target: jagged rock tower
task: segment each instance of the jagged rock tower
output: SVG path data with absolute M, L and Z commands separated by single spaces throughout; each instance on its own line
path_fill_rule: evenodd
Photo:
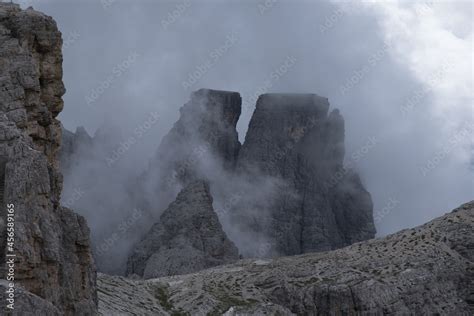
M 239 93 L 206 89 L 201 89 L 192 93 L 191 98 L 180 110 L 180 118 L 173 126 L 169 133 L 163 137 L 155 155 L 146 171 L 135 182 L 131 191 L 131 199 L 143 209 L 163 209 L 172 202 L 182 187 L 195 180 L 207 178 L 202 163 L 217 164 L 216 169 L 233 170 L 236 164 L 239 150 L 241 145 L 238 139 L 238 134 L 236 130 L 236 125 L 241 113 L 241 98 Z M 144 197 L 155 197 L 150 200 L 144 200 Z M 213 157 L 213 161 L 208 160 Z
M 180 109 L 181 116 L 161 143 L 156 156 L 138 183 L 153 188 L 151 195 L 158 196 L 158 200 L 174 199 L 176 192 L 172 192 L 174 188 L 184 189 L 177 198 L 186 201 L 186 194 L 191 194 L 192 190 L 186 189 L 189 183 L 198 179 L 209 181 L 212 194 L 216 193 L 221 201 L 229 201 L 235 187 L 241 192 L 219 219 L 226 217 L 227 233 L 236 244 L 242 254 L 248 257 L 290 255 L 334 249 L 374 237 L 375 231 L 372 215 L 372 203 L 370 195 L 364 188 L 357 174 L 343 168 L 344 150 L 344 120 L 337 109 L 328 114 L 329 104 L 327 99 L 313 94 L 266 94 L 259 97 L 243 146 L 239 144 L 236 126 L 241 110 L 241 96 L 235 92 L 201 89 L 191 95 L 191 100 Z M 144 272 L 148 259 L 160 252 L 158 248 L 176 252 L 176 242 L 158 237 L 165 229 L 159 229 L 162 218 L 138 245 L 129 260 L 128 272 L 148 276 Z M 170 270 L 159 260 L 154 260 L 155 270 Z M 158 203 L 150 202 L 147 207 L 158 213 L 164 206 L 157 207 Z M 198 205 L 188 205 L 188 212 L 200 214 Z M 239 239 L 243 235 L 258 237 L 243 242 Z M 251 244 L 260 244 L 264 240 L 265 252 Z M 272 183 L 271 189 L 265 188 L 261 183 Z M 136 197 L 138 201 L 144 189 L 139 189 Z M 164 213 L 170 213 L 175 200 Z M 216 177 L 216 173 L 225 175 L 224 179 Z M 152 277 L 160 274 L 148 274 Z M 180 249 L 187 248 L 180 244 Z
M 127 274 L 135 274 L 148 278 L 166 275 L 187 273 L 237 260 L 239 256 L 237 249 L 224 232 L 218 217 L 213 208 L 213 199 L 209 188 L 207 168 L 232 171 L 235 167 L 240 146 L 236 126 L 241 110 L 241 99 L 239 93 L 205 89 L 201 89 L 193 93 L 189 102 L 180 109 L 180 117 L 169 132 L 163 139 L 148 169 L 137 181 L 134 199 L 146 209 L 150 209 L 156 213 L 164 210 L 159 219 L 136 246 L 130 255 L 127 266 Z M 142 201 L 144 192 L 151 188 L 152 192 L 148 192 L 148 196 L 155 196 L 154 200 Z
M 259 97 L 245 140 L 239 154 L 237 166 L 238 172 L 248 174 L 250 181 L 254 174 L 269 176 L 282 180 L 283 185 L 278 186 L 268 206 L 268 211 L 262 211 L 268 219 L 261 219 L 267 226 L 260 227 L 273 241 L 273 250 L 279 255 L 289 255 L 334 249 L 374 237 L 375 231 L 372 214 L 372 203 L 370 195 L 363 187 L 357 174 L 343 168 L 344 150 L 344 121 L 338 110 L 334 110 L 328 115 L 329 103 L 327 99 L 313 94 L 264 94 Z M 244 199 L 236 208 L 251 207 Z M 239 217 L 239 211 L 235 210 L 235 215 Z
M 90 250 L 88 226 L 83 218 L 72 211 L 59 205 L 62 182 L 57 155 L 61 138 L 60 122 L 55 118 L 63 108 L 62 96 L 65 91 L 62 81 L 62 43 L 61 34 L 52 18 L 31 9 L 21 10 L 18 5 L 0 3 L 0 149 L 3 196 L 0 210 L 2 221 L 6 219 L 6 204 L 13 204 L 15 215 L 15 238 L 12 252 L 15 256 L 15 279 L 17 291 L 15 310 L 17 314 L 70 315 L 93 315 L 97 308 L 95 270 Z M 5 267 L 5 254 L 11 250 L 5 244 L 6 230 L 4 224 L 0 230 L 2 238 L 0 266 Z M 4 269 L 1 277 L 6 278 Z
M 169 186 L 175 183 L 186 183 L 202 176 L 196 166 L 200 158 L 208 154 L 218 158 L 224 168 L 232 170 L 237 162 L 237 158 L 240 147 L 236 125 L 241 113 L 241 98 L 239 93 L 206 89 L 201 89 L 191 94 L 191 100 L 180 109 L 180 118 L 161 142 L 156 155 L 147 173 L 159 171 L 164 181 L 164 186 Z

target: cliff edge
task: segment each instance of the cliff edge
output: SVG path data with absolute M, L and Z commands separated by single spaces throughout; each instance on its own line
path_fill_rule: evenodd
M 50 315 L 94 314 L 97 308 L 96 283 L 96 272 L 91 253 L 88 227 L 84 218 L 59 204 L 62 185 L 62 176 L 59 170 L 58 152 L 61 139 L 61 125 L 56 118 L 63 107 L 62 95 L 65 91 L 62 80 L 62 39 L 55 22 L 52 18 L 32 9 L 22 10 L 16 4 L 0 3 L 0 161 L 1 187 L 3 192 L 0 216 L 3 223 L 11 222 L 10 216 L 14 212 L 14 243 L 7 243 L 7 226 L 3 224 L 0 230 L 2 237 L 0 262 L 2 278 L 1 287 L 7 287 L 11 279 L 10 274 L 14 275 L 16 295 L 14 305 L 17 314 L 44 313 Z M 5 261 L 14 258 L 14 268 L 5 269 Z M 6 302 L 6 292 L 2 289 L 2 302 Z

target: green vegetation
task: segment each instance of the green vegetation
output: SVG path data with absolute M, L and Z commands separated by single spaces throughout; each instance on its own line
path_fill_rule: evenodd
M 155 285 L 157 286 L 153 286 L 153 289 L 154 295 L 158 300 L 161 306 L 171 314 L 171 316 L 188 316 L 189 314 L 182 311 L 181 309 L 175 310 L 170 300 L 169 294 L 167 289 L 165 286 L 159 285 Z

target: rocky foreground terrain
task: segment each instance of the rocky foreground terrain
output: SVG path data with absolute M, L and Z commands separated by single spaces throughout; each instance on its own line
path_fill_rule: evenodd
M 212 268 L 196 273 L 141 281 L 99 274 L 98 279 L 99 313 L 103 315 L 322 315 L 383 315 L 387 314 L 408 315 L 472 315 L 474 309 L 474 200 L 443 216 L 416 228 L 404 230 L 386 237 L 362 242 L 337 250 L 268 260 L 260 259 L 248 259 L 239 261 L 234 264 Z

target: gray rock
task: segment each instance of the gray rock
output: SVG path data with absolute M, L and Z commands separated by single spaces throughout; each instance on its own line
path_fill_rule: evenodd
M 203 154 L 209 151 L 212 155 L 221 159 L 225 168 L 232 169 L 235 165 L 240 147 L 236 127 L 241 111 L 241 98 L 239 93 L 206 89 L 201 89 L 191 94 L 191 100 L 180 109 L 180 117 L 168 134 L 162 140 L 155 157 L 156 166 L 161 170 L 172 170 L 171 174 L 166 177 L 167 181 L 177 181 L 185 183 L 201 177 L 193 163 Z
M 179 313 L 183 315 L 303 315 L 382 315 L 386 314 L 421 315 L 473 315 L 474 303 L 472 297 L 474 281 L 474 200 L 461 206 L 454 211 L 418 227 L 407 229 L 386 237 L 357 243 L 338 250 L 265 260 L 245 259 L 234 264 L 212 268 L 192 274 L 167 277 L 143 281 L 99 275 L 99 313 L 103 315 L 114 315 L 124 311 L 132 311 L 141 315 L 167 315 Z
M 56 118 L 63 106 L 62 96 L 65 90 L 62 81 L 61 34 L 52 18 L 31 9 L 21 10 L 18 5 L 0 3 L 0 119 L 0 157 L 2 205 L 13 204 L 15 212 L 15 240 L 13 250 L 15 256 L 15 284 L 26 293 L 23 306 L 19 306 L 19 311 L 43 311 L 57 309 L 60 314 L 92 315 L 97 311 L 96 276 L 89 243 L 89 230 L 84 219 L 70 210 L 59 205 L 62 183 L 57 154 L 61 137 L 60 123 Z M 5 256 L 10 250 L 5 241 L 7 227 L 0 225 L 1 244 L 0 268 L 2 277 L 6 279 Z M 7 219 L 7 209 L 2 207 L 0 215 L 3 224 Z
M 208 184 L 203 181 L 194 181 L 189 184 L 179 193 L 177 197 L 162 214 L 159 220 L 136 246 L 128 261 L 127 274 L 134 274 L 148 278 L 170 275 L 182 274 L 194 272 L 210 267 L 232 262 L 238 259 L 238 250 L 228 238 L 222 229 L 217 216 L 212 207 L 212 200 Z
M 156 156 L 147 171 L 136 182 L 133 200 L 147 210 L 165 207 L 159 203 L 172 201 L 180 188 L 195 179 L 203 178 L 209 181 L 215 200 L 215 206 L 228 236 L 237 244 L 241 253 L 246 257 L 262 257 L 299 254 L 307 252 L 330 250 L 374 237 L 375 231 L 372 215 L 372 203 L 370 195 L 363 186 L 357 174 L 344 168 L 344 120 L 337 109 L 328 114 L 329 104 L 327 99 L 313 94 L 267 94 L 260 96 L 243 145 L 241 149 L 235 127 L 240 114 L 240 97 L 237 93 L 211 90 L 200 90 L 191 95 L 191 101 L 180 110 L 181 116 L 161 143 Z M 151 196 L 155 199 L 143 202 L 145 196 Z
M 8 286 L 8 281 L 4 280 L 0 280 L 0 300 L 7 306 L 11 303 L 10 307 L 6 307 L 2 306 L 3 310 L 5 314 L 9 312 L 14 315 L 46 315 L 57 316 L 61 315 L 60 311 L 50 302 L 21 288 L 15 288 L 15 294 L 10 297 L 6 291 L 11 290 Z M 7 299 L 11 299 L 13 296 L 13 301 L 7 301 Z
M 178 193 L 189 184 L 199 179 L 209 180 L 205 164 L 217 170 L 234 170 L 240 146 L 236 129 L 236 125 L 241 112 L 241 96 L 235 92 L 201 89 L 191 94 L 190 100 L 180 110 L 180 117 L 168 134 L 164 136 L 148 168 L 131 183 L 126 199 L 148 214 L 153 214 L 151 223 L 157 221 L 148 234 L 144 237 L 128 260 L 126 274 L 136 274 L 146 278 L 165 275 L 192 272 L 208 267 L 232 261 L 238 258 L 237 249 L 222 230 L 219 220 L 212 207 L 212 199 L 207 187 L 196 185 L 182 191 L 174 203 Z M 184 233 L 174 236 L 168 225 L 179 225 Z M 204 244 L 195 244 L 204 237 L 210 239 Z M 193 199 L 201 199 L 199 205 L 191 205 Z M 191 222 L 201 217 L 198 227 Z M 190 213 L 185 216 L 174 214 L 183 212 Z M 168 205 L 168 209 L 156 220 Z M 144 225 L 145 232 L 151 226 Z
M 215 167 L 231 171 L 235 166 L 240 146 L 236 129 L 236 125 L 241 112 L 241 98 L 239 93 L 206 89 L 201 89 L 192 93 L 190 101 L 180 109 L 180 117 L 169 132 L 162 140 L 153 159 L 149 162 L 149 167 L 135 182 L 132 197 L 142 209 L 156 208 L 157 205 L 164 207 L 174 199 L 177 193 L 182 186 L 196 179 L 208 178 L 202 171 L 202 164 L 207 162 L 209 157 L 215 159 Z M 153 199 L 145 201 L 143 192 L 151 192 L 148 196 L 157 196 Z
M 358 176 L 343 167 L 344 151 L 344 120 L 337 109 L 328 114 L 329 103 L 327 99 L 313 94 L 264 94 L 258 98 L 256 109 L 251 119 L 246 137 L 239 154 L 237 166 L 238 172 L 248 175 L 250 181 L 255 175 L 275 177 L 285 184 L 278 187 L 266 210 L 261 209 L 261 221 L 268 224 L 256 228 L 264 231 L 273 243 L 274 253 L 282 255 L 302 254 L 301 253 L 334 249 L 356 242 L 374 237 L 375 231 L 372 215 L 372 204 L 370 194 L 364 189 Z M 253 207 L 244 200 L 232 210 L 238 220 L 246 225 L 246 219 L 241 217 L 239 209 Z

